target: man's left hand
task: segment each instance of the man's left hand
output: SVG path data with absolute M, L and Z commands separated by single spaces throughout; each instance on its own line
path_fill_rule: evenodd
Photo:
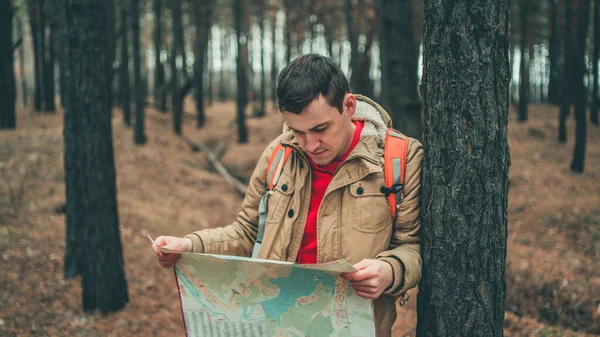
M 388 263 L 384 261 L 375 259 L 365 259 L 354 265 L 357 271 L 352 273 L 342 273 L 341 277 L 350 281 L 357 294 L 362 297 L 369 299 L 377 299 L 383 292 L 387 288 L 393 283 L 393 273 L 392 266 Z

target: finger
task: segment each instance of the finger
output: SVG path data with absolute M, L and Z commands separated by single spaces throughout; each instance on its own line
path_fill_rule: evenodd
M 357 290 L 356 294 L 361 297 L 368 299 L 373 299 L 378 298 L 372 294 L 364 292 L 358 291 Z
M 354 287 L 358 286 L 369 287 L 378 287 L 379 283 L 377 279 L 372 278 L 368 278 L 366 279 L 354 281 L 351 281 L 352 286 Z
M 363 280 L 373 277 L 373 276 L 369 271 L 365 270 L 359 270 L 359 271 L 351 273 L 346 274 L 344 278 L 344 279 L 348 280 L 352 282 Z
M 168 242 L 167 243 L 167 238 L 164 236 L 160 236 L 158 237 L 157 237 L 155 241 L 158 245 L 162 247 L 163 246 L 167 244 Z
M 176 261 L 180 259 L 181 255 L 177 254 L 164 254 L 166 255 L 158 259 L 161 261 Z
M 364 259 L 362 260 L 353 266 L 353 267 L 359 271 L 364 269 L 371 265 L 371 264 L 373 260 L 369 259 Z

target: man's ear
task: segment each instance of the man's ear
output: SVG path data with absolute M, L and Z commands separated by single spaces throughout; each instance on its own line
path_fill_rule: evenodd
M 344 97 L 343 106 L 343 110 L 349 117 L 353 116 L 356 110 L 356 109 L 357 102 L 355 96 L 351 93 L 346 93 Z

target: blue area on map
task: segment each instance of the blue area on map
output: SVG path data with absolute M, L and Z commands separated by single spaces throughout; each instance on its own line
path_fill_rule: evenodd
M 273 278 L 269 281 L 280 288 L 280 292 L 278 296 L 272 299 L 262 302 L 263 307 L 266 313 L 268 318 L 275 318 L 281 324 L 280 318 L 282 314 L 295 305 L 298 298 L 312 294 L 320 282 L 330 289 L 332 294 L 335 292 L 335 278 L 329 274 L 323 271 L 298 268 L 292 268 L 292 272 L 289 276 L 282 278 Z

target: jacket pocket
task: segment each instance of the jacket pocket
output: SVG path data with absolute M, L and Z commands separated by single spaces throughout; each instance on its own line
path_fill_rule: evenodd
M 377 233 L 392 225 L 392 220 L 389 208 L 388 200 L 385 195 L 381 192 L 381 185 L 374 182 L 362 180 L 349 185 L 351 197 L 352 207 L 352 225 L 355 230 L 365 233 Z
M 271 193 L 268 198 L 267 213 L 267 222 L 273 223 L 274 222 L 282 223 L 283 217 L 287 216 L 289 206 L 291 202 L 295 189 L 293 178 L 285 175 L 280 177 L 277 184 Z

